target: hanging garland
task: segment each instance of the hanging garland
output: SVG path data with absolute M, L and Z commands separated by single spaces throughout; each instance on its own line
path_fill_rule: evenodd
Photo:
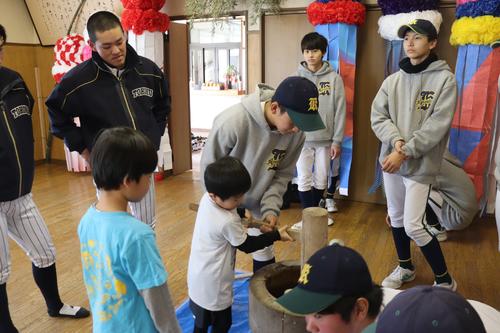
M 122 25 L 125 30 L 132 30 L 137 35 L 139 35 L 146 31 L 152 32 L 157 31 L 163 32 L 167 31 L 170 23 L 170 19 L 169 16 L 158 11 L 163 7 L 165 0 L 121 0 L 124 8 L 121 18 Z
M 359 2 L 350 0 L 338 0 L 336 1 L 320 0 L 311 3 L 307 8 L 308 21 L 314 26 L 322 24 L 345 23 L 351 25 L 356 25 L 360 26 L 364 23 L 366 15 L 366 10 L 364 5 Z
M 186 0 L 185 8 L 188 15 L 191 19 L 209 18 L 214 19 L 214 23 L 216 23 L 225 17 L 231 14 L 231 13 L 235 8 L 237 4 L 237 0 Z M 278 13 L 280 10 L 280 5 L 283 0 L 247 0 L 246 3 L 248 5 L 251 21 L 254 22 L 265 12 Z

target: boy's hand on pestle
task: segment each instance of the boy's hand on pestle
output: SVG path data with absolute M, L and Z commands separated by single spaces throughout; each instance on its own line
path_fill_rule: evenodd
M 289 226 L 284 226 L 279 229 L 279 233 L 280 235 L 281 241 L 294 241 L 294 237 L 293 239 L 287 231 L 288 227 Z

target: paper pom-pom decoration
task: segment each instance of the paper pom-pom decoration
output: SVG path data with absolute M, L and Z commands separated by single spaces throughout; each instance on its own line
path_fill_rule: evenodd
M 384 15 L 380 17 L 378 23 L 379 27 L 379 31 L 378 31 L 382 38 L 390 41 L 395 40 L 400 40 L 397 34 L 399 28 L 403 25 L 407 24 L 415 19 L 424 19 L 430 21 L 435 27 L 437 32 L 439 33 L 441 22 L 442 24 L 442 15 L 436 10 L 427 10 L 425 11 L 416 11 L 409 13 L 403 13 L 392 15 Z
M 139 35 L 146 31 L 152 32 L 157 31 L 163 32 L 167 31 L 170 23 L 170 18 L 165 14 L 158 11 L 163 7 L 165 0 L 121 0 L 124 8 L 121 19 L 124 30 L 132 30 L 135 34 Z
M 500 0 L 480 0 L 482 1 L 469 2 L 461 4 L 457 7 L 455 16 L 458 18 L 465 17 L 474 17 L 491 15 L 496 17 L 500 16 Z
M 52 75 L 58 84 L 62 78 L 69 70 L 91 57 L 91 52 L 90 47 L 86 44 L 83 36 L 78 34 L 71 34 L 59 39 L 54 46 L 55 58 L 55 62 L 52 68 Z
M 383 15 L 391 15 L 403 13 L 407 13 L 415 11 L 435 10 L 438 8 L 439 0 L 378 0 L 378 4 L 382 11 Z
M 451 30 L 450 43 L 453 45 L 464 45 L 468 44 L 489 45 L 500 37 L 500 17 L 486 16 L 481 16 L 475 18 L 463 17 L 455 21 L 452 26 Z
M 359 2 L 348 0 L 339 0 L 335 1 L 316 1 L 311 3 L 307 8 L 308 21 L 315 26 L 321 24 L 343 23 L 351 25 L 361 25 L 365 22 L 366 13 L 365 6 Z

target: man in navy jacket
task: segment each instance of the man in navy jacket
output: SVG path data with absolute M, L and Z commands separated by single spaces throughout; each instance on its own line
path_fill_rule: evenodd
M 158 151 L 160 139 L 164 132 L 170 108 L 170 100 L 166 79 L 158 66 L 149 59 L 139 56 L 127 42 L 127 38 L 118 18 L 111 12 L 101 11 L 93 14 L 88 20 L 87 27 L 90 39 L 89 43 L 92 48 L 92 58 L 78 65 L 67 73 L 53 91 L 46 102 L 51 122 L 51 130 L 54 135 L 63 139 L 69 150 L 79 152 L 87 161 L 95 138 L 102 129 L 119 126 L 128 126 L 141 131 L 151 140 Z M 155 224 L 154 185 L 152 181 L 148 195 L 140 202 L 130 204 L 134 216 L 154 228 Z M 79 116 L 81 126 L 79 128 L 72 120 Z

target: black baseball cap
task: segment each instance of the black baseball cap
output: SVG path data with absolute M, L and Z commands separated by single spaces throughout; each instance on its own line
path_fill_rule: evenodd
M 417 286 L 400 293 L 389 302 L 380 315 L 376 324 L 376 328 L 374 332 L 381 333 L 397 333 L 401 332 L 410 333 L 424 332 L 441 333 L 470 333 L 468 332 L 480 333 L 487 332 L 478 314 L 468 301 L 457 293 L 443 287 L 431 286 Z
M 295 125 L 302 131 L 313 131 L 326 128 L 318 111 L 319 106 L 318 93 L 316 85 L 306 78 L 297 76 L 291 76 L 282 81 L 277 88 L 271 101 L 277 101 L 286 111 Z
M 367 265 L 361 255 L 351 248 L 340 245 L 336 243 L 321 249 L 311 256 L 302 269 L 300 277 L 297 286 L 277 299 L 277 303 L 289 311 L 299 315 L 304 315 L 316 313 L 325 309 L 337 301 L 342 297 L 347 296 L 363 295 L 371 291 L 374 285 Z
M 400 27 L 398 31 L 398 37 L 404 38 L 407 31 L 411 30 L 418 34 L 425 35 L 433 39 L 437 38 L 437 31 L 433 24 L 430 21 L 422 19 L 416 19 Z

